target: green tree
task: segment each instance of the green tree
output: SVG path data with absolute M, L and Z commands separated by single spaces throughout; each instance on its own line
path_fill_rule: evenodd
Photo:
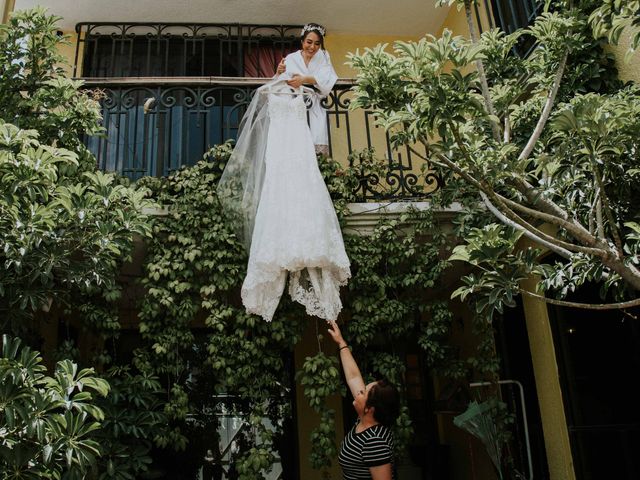
M 487 313 L 502 305 L 513 306 L 513 296 L 520 292 L 517 281 L 535 272 L 543 277 L 539 287 L 563 295 L 587 281 L 599 282 L 619 299 L 636 295 L 640 285 L 637 203 L 638 145 L 640 121 L 640 91 L 632 85 L 623 88 L 601 74 L 607 59 L 587 25 L 588 14 L 594 11 L 590 1 L 578 8 L 552 1 L 553 11 L 544 11 L 529 28 L 507 35 L 495 29 L 478 36 L 471 20 L 471 0 L 448 0 L 437 3 L 456 4 L 466 10 L 471 30 L 470 40 L 444 32 L 440 38 L 429 36 L 417 42 L 395 42 L 392 54 L 384 45 L 350 56 L 351 65 L 359 71 L 353 108 L 370 108 L 376 111 L 378 123 L 390 131 L 395 145 L 407 145 L 418 155 L 416 144 L 426 148 L 425 164 L 437 170 L 449 183 L 440 197 L 445 201 L 481 202 L 486 213 L 476 208 L 477 219 L 458 232 L 463 236 L 474 235 L 464 248 L 458 248 L 457 257 L 484 268 L 479 275 L 466 278 L 466 288 L 456 293 L 473 293 L 482 300 L 479 311 Z M 524 36 L 534 39 L 535 47 L 527 58 L 518 57 L 511 48 Z M 522 235 L 538 246 L 526 254 L 511 254 Z M 552 264 L 541 263 L 538 254 L 544 249 L 562 259 Z M 496 234 L 510 244 L 493 251 L 490 246 Z M 561 88 L 569 62 L 572 89 Z M 595 72 L 600 75 L 600 83 L 589 82 Z M 502 225 L 488 225 L 497 219 Z M 634 305 L 637 301 L 614 306 Z
M 115 175 L 97 171 L 95 159 L 83 144 L 84 136 L 102 133 L 100 107 L 92 92 L 81 89 L 83 83 L 66 78 L 58 48 L 67 40 L 57 35 L 57 17 L 48 16 L 42 8 L 13 14 L 8 24 L 0 27 L 0 155 L 0 304 L 1 331 L 17 334 L 37 345 L 42 321 L 59 321 L 61 314 L 92 330 L 99 338 L 115 338 L 119 332 L 119 320 L 115 306 L 122 289 L 117 276 L 133 251 L 135 238 L 150 236 L 150 224 L 143 210 L 152 206 L 144 189 L 134 189 Z M 109 375 L 115 389 L 106 399 L 91 399 L 86 389 L 94 383 L 101 394 L 107 394 L 106 382 L 89 378 L 90 370 L 77 371 L 76 364 L 64 359 L 57 365 L 56 385 L 42 376 L 39 355 L 24 353 L 33 357 L 34 375 L 27 388 L 20 387 L 19 403 L 7 408 L 5 420 L 9 423 L 26 414 L 22 404 L 36 408 L 32 415 L 50 415 L 35 434 L 29 426 L 18 442 L 14 429 L 4 445 L 3 457 L 13 472 L 29 469 L 52 478 L 82 478 L 92 467 L 104 477 L 112 476 L 115 464 L 119 478 L 131 478 L 145 470 L 153 435 L 162 433 L 166 421 L 158 404 L 159 382 L 150 375 L 129 373 L 129 369 L 110 370 Z M 73 409 L 59 414 L 59 399 L 53 396 L 54 388 L 62 391 L 61 396 Z M 112 360 L 102 352 L 96 352 L 95 365 L 101 368 Z M 127 427 L 119 423 L 125 408 Z M 15 375 L 16 367 L 12 365 L 8 375 Z M 104 419 L 104 429 L 96 421 Z
M 47 376 L 40 354 L 23 345 L 21 341 L 4 335 L 2 339 L 2 353 L 0 360 L 0 469 L 4 480 L 50 478 L 82 479 L 95 467 L 97 458 L 100 454 L 100 447 L 91 434 L 99 428 L 104 415 L 101 409 L 95 405 L 95 395 L 104 396 L 110 391 L 106 381 L 95 376 L 93 369 L 79 370 L 76 364 L 68 360 L 58 362 L 52 377 Z
M 439 38 L 428 36 L 417 42 L 395 42 L 391 50 L 386 44 L 350 55 L 350 64 L 359 71 L 352 108 L 372 109 L 396 146 L 405 145 L 424 160 L 424 174 L 435 171 L 444 181 L 444 186 L 433 198 L 435 207 L 459 202 L 464 208 L 454 221 L 454 232 L 461 243 L 449 260 L 463 260 L 475 267 L 452 296 L 467 300 L 476 313 L 472 326 L 478 341 L 478 356 L 466 359 L 472 369 L 451 367 L 448 376 L 462 379 L 471 372 L 492 382 L 498 379 L 499 368 L 492 336 L 493 321 L 522 294 L 531 295 L 556 303 L 587 308 L 623 308 L 640 304 L 640 300 L 632 300 L 640 289 L 638 203 L 638 139 L 640 90 L 633 85 L 623 86 L 615 77 L 616 71 L 599 38 L 604 31 L 637 15 L 637 4 L 623 9 L 622 2 L 548 1 L 543 12 L 530 27 L 509 35 L 494 29 L 479 35 L 473 22 L 473 0 L 441 0 L 437 4 L 455 5 L 466 12 L 471 38 L 456 37 L 446 29 Z M 492 427 L 490 447 L 501 454 L 495 458 L 498 474 L 519 476 L 506 456 L 511 417 L 497 400 L 495 387 L 484 404 Z M 587 282 L 594 282 L 619 303 L 587 305 L 546 298 L 520 289 L 520 281 L 534 273 L 540 276 L 539 289 L 549 295 L 563 297 Z M 438 341 L 447 333 L 446 313 L 434 315 L 420 340 L 430 359 L 446 358 L 451 345 Z M 524 40 L 535 45 L 527 57 L 516 55 L 514 47 Z M 603 20 L 597 9 L 609 5 L 614 13 Z M 543 252 L 553 253 L 553 262 L 544 260 Z M 590 30 L 589 17 L 600 32 Z
M 4 67 L 0 73 L 0 246 L 0 261 L 3 267 L 0 277 L 0 310 L 3 320 L 2 328 L 16 331 L 25 326 L 24 321 L 39 311 L 48 311 L 51 307 L 68 305 L 71 297 L 97 289 L 105 297 L 117 297 L 116 278 L 119 268 L 132 252 L 134 235 L 149 236 L 150 228 L 143 209 L 151 205 L 142 190 L 135 190 L 123 184 L 113 175 L 97 171 L 95 159 L 84 146 L 83 136 L 101 133 L 99 104 L 87 92 L 80 89 L 82 83 L 65 78 L 58 47 L 66 40 L 56 34 L 56 17 L 49 16 L 41 9 L 13 13 L 9 24 L 0 27 L 0 62 Z

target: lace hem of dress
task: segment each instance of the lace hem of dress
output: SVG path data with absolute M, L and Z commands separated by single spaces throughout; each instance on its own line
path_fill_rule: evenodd
M 283 292 L 287 277 L 289 278 L 289 294 L 292 299 L 304 306 L 307 314 L 327 320 L 336 320 L 342 308 L 339 290 L 340 286 L 345 285 L 350 277 L 349 266 L 345 268 L 332 268 L 308 267 L 300 270 L 290 271 L 283 269 L 279 271 L 269 270 L 254 271 L 246 277 L 241 292 L 243 303 L 248 313 L 259 315 L 266 321 L 271 321 L 276 310 Z
M 342 308 L 342 304 L 340 298 L 339 287 L 346 284 L 349 276 L 348 271 L 336 272 L 320 268 L 306 268 L 302 270 L 290 273 L 289 280 L 289 294 L 293 300 L 305 306 L 306 313 L 327 320 L 336 320 Z

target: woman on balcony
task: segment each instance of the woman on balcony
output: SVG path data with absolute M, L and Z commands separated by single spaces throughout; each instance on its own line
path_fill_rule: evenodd
M 329 151 L 329 143 L 326 111 L 321 104 L 321 100 L 329 95 L 338 78 L 330 60 L 329 54 L 324 48 L 324 37 L 326 32 L 323 26 L 313 23 L 307 23 L 301 31 L 301 49 L 286 56 L 278 66 L 277 73 L 280 79 L 288 79 L 287 83 L 292 87 L 298 88 L 302 85 L 312 85 L 318 92 L 309 111 L 309 123 L 314 143 L 316 147 L 316 152 L 328 155 Z
M 328 332 L 337 345 L 346 381 L 354 399 L 353 405 L 358 415 L 358 420 L 345 437 L 342 443 L 339 455 L 339 460 L 345 480 L 396 480 L 393 449 L 393 436 L 391 429 L 399 412 L 399 401 L 397 389 L 384 379 L 365 384 L 357 364 L 335 321 L 329 321 Z

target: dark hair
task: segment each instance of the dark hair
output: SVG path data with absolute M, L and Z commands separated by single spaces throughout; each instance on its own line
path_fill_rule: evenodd
M 388 427 L 392 426 L 396 419 L 399 413 L 400 404 L 398 391 L 394 385 L 385 379 L 381 379 L 374 384 L 369 391 L 365 406 L 374 408 L 373 416 L 376 421 Z
M 323 50 L 325 49 L 324 44 L 324 37 L 326 32 L 323 26 L 315 23 L 307 23 L 303 28 L 303 32 L 300 38 L 301 42 L 304 42 L 309 33 L 313 32 L 319 36 L 321 49 Z

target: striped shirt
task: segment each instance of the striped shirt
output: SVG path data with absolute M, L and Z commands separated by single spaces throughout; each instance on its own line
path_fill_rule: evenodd
M 390 429 L 380 424 L 368 428 L 359 433 L 356 432 L 358 421 L 345 437 L 342 443 L 338 459 L 342 468 L 344 480 L 372 480 L 369 468 L 391 463 L 393 472 L 395 471 L 393 455 L 393 436 Z M 392 477 L 395 479 L 395 472 Z

